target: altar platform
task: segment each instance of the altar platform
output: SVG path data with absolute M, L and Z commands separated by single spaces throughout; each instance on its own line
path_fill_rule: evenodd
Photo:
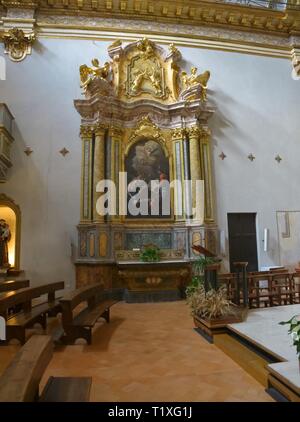
M 124 300 L 129 303 L 172 301 L 181 300 L 185 295 L 185 288 L 190 278 L 191 268 L 189 263 L 183 260 L 175 259 L 167 260 L 156 262 L 145 262 L 126 260 L 117 262 L 118 274 L 124 285 Z
M 289 325 L 278 325 L 282 321 L 287 321 L 296 315 L 300 315 L 300 304 L 295 304 L 270 308 L 254 309 L 249 311 L 246 321 L 227 325 L 227 334 L 213 337 L 215 344 L 235 360 L 260 382 L 265 385 L 267 391 L 278 401 L 287 401 L 300 402 L 300 369 L 295 346 L 293 346 L 291 337 L 288 333 Z

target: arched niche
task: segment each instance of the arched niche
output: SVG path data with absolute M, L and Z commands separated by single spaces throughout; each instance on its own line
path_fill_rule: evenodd
M 21 221 L 21 212 L 19 206 L 15 204 L 13 200 L 4 194 L 0 194 L 0 218 L 5 220 L 9 226 L 11 234 L 11 237 L 8 243 L 8 252 L 10 268 L 16 270 L 20 270 L 20 243 Z

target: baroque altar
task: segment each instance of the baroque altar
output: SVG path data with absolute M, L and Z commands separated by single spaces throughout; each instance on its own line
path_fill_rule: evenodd
M 124 274 L 119 274 L 118 253 L 142 248 L 145 244 L 154 244 L 162 250 L 182 251 L 178 262 L 169 263 L 169 269 L 183 270 L 198 255 L 191 245 L 199 244 L 217 252 L 218 246 L 218 232 L 214 218 L 214 194 L 211 170 L 211 134 L 207 122 L 215 110 L 208 104 L 207 86 L 210 76 L 209 70 L 199 74 L 195 66 L 188 72 L 181 68 L 181 53 L 173 43 L 166 49 L 145 38 L 124 46 L 120 40 L 116 40 L 108 48 L 109 59 L 102 66 L 97 58 L 92 59 L 91 64 L 80 66 L 80 77 L 84 98 L 75 100 L 75 107 L 81 117 L 82 164 L 81 177 L 81 218 L 78 227 L 78 255 L 76 261 L 77 285 L 101 281 L 107 289 L 124 289 Z M 162 215 L 161 210 L 155 215 L 138 215 L 127 213 L 131 197 L 125 190 L 119 175 L 127 174 L 128 190 L 130 186 L 157 179 L 159 184 L 165 181 L 169 182 L 191 180 L 190 189 L 180 189 L 176 186 L 171 190 L 169 211 Z M 115 188 L 113 212 L 107 214 L 103 212 L 105 191 L 100 188 L 99 182 L 104 179 L 113 181 Z M 196 201 L 195 180 L 204 180 L 204 203 L 199 207 Z M 197 205 L 200 210 L 193 215 L 191 211 Z M 145 282 L 146 289 L 152 283 Z M 111 200 L 109 195 L 106 202 Z

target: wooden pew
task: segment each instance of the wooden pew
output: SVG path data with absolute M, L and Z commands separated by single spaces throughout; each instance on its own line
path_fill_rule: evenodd
M 9 291 L 14 291 L 22 288 L 26 288 L 29 287 L 30 281 L 28 280 L 8 280 L 10 281 L 6 281 L 0 282 L 0 293 L 6 292 Z
M 88 344 L 91 344 L 92 338 L 92 329 L 97 321 L 100 317 L 104 318 L 108 323 L 110 319 L 110 307 L 117 302 L 116 300 L 104 299 L 106 300 L 101 299 L 101 295 L 103 292 L 103 288 L 98 282 L 97 284 L 89 285 L 78 289 L 65 295 L 60 301 L 62 308 L 62 322 L 63 330 L 62 335 L 59 340 L 66 344 L 73 344 L 78 338 L 82 338 L 86 340 Z M 77 306 L 85 302 L 88 304 L 78 313 L 74 316 L 74 311 Z
M 0 377 L 0 402 L 31 402 L 40 400 L 46 402 L 58 402 L 67 401 L 71 402 L 84 401 L 89 401 L 89 396 L 91 384 L 91 377 L 78 377 L 71 378 L 57 377 L 50 377 L 47 384 L 39 398 L 39 385 L 43 375 L 53 355 L 53 344 L 51 336 L 33 335 L 27 342 L 17 353 L 9 365 Z
M 0 315 L 6 319 L 6 334 L 7 342 L 14 338 L 18 339 L 23 345 L 25 342 L 25 329 L 31 327 L 36 323 L 40 323 L 45 330 L 46 328 L 46 320 L 47 314 L 55 315 L 62 309 L 58 299 L 55 298 L 55 292 L 64 289 L 64 282 L 56 282 L 35 287 L 22 289 L 15 291 L 5 293 L 0 296 Z M 35 306 L 32 306 L 32 300 L 46 294 L 48 295 L 47 301 Z M 8 310 L 20 305 L 22 306 L 22 311 L 12 315 L 9 314 Z

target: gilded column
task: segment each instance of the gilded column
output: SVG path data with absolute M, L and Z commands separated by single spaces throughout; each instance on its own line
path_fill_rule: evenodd
M 196 199 L 197 201 L 196 192 L 197 192 L 196 187 L 196 180 L 202 180 L 201 169 L 200 147 L 200 143 L 199 139 L 200 131 L 196 125 L 188 129 L 189 141 L 190 168 L 190 173 L 192 184 L 192 192 L 191 196 L 192 208 L 196 209 Z M 194 223 L 198 222 L 194 216 Z
M 122 142 L 121 144 L 122 136 L 122 131 L 117 128 L 113 128 L 110 130 L 111 144 L 111 176 L 110 174 L 111 180 L 115 183 L 116 189 L 116 215 L 112 217 L 112 221 L 116 222 L 120 222 L 119 207 L 119 174 L 121 167 L 121 150 Z
M 174 179 L 176 181 L 178 181 L 178 186 L 176 183 L 174 190 L 174 213 L 175 221 L 185 221 L 185 201 L 184 184 L 183 186 L 184 178 L 184 170 L 183 147 L 184 130 L 179 128 L 173 130 L 172 136 L 173 146 L 173 157 Z
M 82 125 L 80 130 L 80 134 L 82 141 L 82 158 L 81 181 L 81 222 L 87 222 L 92 220 L 92 156 L 92 149 L 93 131 L 91 126 L 86 126 Z
M 214 223 L 214 199 L 212 180 L 212 171 L 210 143 L 210 132 L 208 128 L 204 128 L 201 130 L 200 139 L 201 161 L 202 173 L 202 177 L 204 181 L 205 201 L 205 213 L 204 217 L 205 219 L 205 223 Z
M 97 183 L 105 179 L 105 128 L 101 126 L 97 126 L 95 129 L 95 134 L 94 157 L 93 180 L 93 219 L 95 222 L 102 223 L 104 222 L 104 216 L 98 214 L 96 207 L 97 201 L 101 195 L 101 193 L 96 191 Z

